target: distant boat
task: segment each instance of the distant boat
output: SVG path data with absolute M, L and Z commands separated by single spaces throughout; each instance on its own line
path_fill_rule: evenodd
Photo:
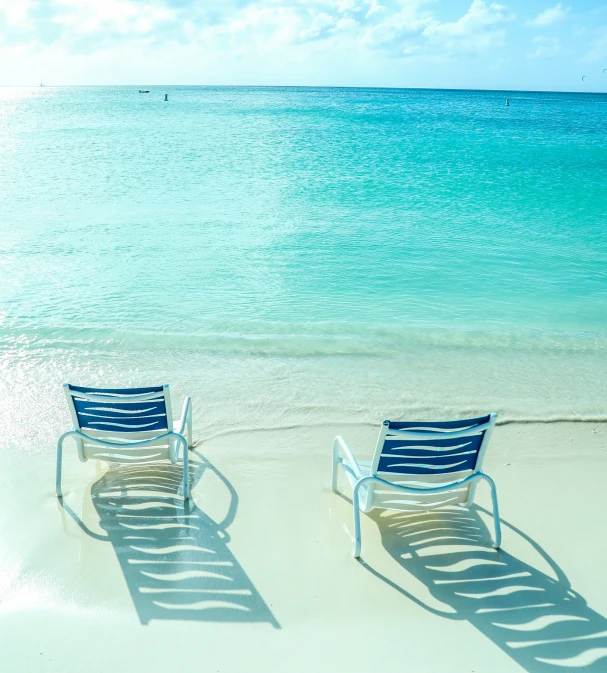
M 148 93 L 151 91 L 147 90 L 141 90 L 140 88 L 139 93 Z
M 40 87 L 44 87 L 45 86 L 41 81 L 40 86 Z

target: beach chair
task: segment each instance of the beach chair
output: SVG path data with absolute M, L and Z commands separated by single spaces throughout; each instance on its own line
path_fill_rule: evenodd
M 357 461 L 341 435 L 335 438 L 333 448 L 332 492 L 337 492 L 337 467 L 342 466 L 353 491 L 355 545 L 354 556 L 359 558 L 361 550 L 360 512 L 368 512 L 375 508 L 415 512 L 456 505 L 469 507 L 473 502 L 478 481 L 486 481 L 491 488 L 495 534 L 493 548 L 500 548 L 501 532 L 495 482 L 481 470 L 491 433 L 497 418 L 497 413 L 477 418 L 445 422 L 383 421 L 372 461 Z
M 92 459 L 131 464 L 169 459 L 174 465 L 181 459 L 183 463 L 183 497 L 189 499 L 188 460 L 188 448 L 192 446 L 192 418 L 191 397 L 185 397 L 180 421 L 173 422 L 169 389 L 168 385 L 143 388 L 119 389 L 89 388 L 65 384 L 64 388 L 73 423 L 73 429 L 63 434 L 58 441 L 57 453 L 56 492 L 58 497 L 62 497 L 61 476 L 63 444 L 67 437 L 75 438 L 78 456 L 82 462 Z

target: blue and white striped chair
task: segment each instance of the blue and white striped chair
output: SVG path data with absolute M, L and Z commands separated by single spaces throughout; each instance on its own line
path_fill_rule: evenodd
M 73 429 L 63 434 L 58 441 L 57 456 L 56 488 L 57 496 L 62 498 L 61 477 L 63 443 L 67 437 L 75 438 L 78 455 L 82 462 L 93 459 L 130 464 L 168 459 L 173 465 L 183 460 L 183 497 L 189 499 L 188 448 L 192 446 L 192 418 L 191 397 L 185 398 L 180 421 L 173 422 L 171 404 L 168 385 L 144 388 L 118 389 L 88 388 L 65 384 L 64 388 L 73 423 Z
M 368 512 L 375 508 L 410 511 L 426 511 L 430 509 L 455 505 L 469 506 L 473 503 L 477 482 L 485 480 L 491 489 L 495 530 L 494 548 L 500 548 L 501 532 L 495 482 L 481 470 L 491 433 L 497 418 L 497 413 L 477 418 L 445 422 L 384 421 L 381 429 L 372 461 L 357 461 L 342 437 L 338 435 L 334 440 L 333 457 L 332 490 L 337 493 L 337 474 L 340 463 L 353 489 L 355 542 L 354 557 L 360 557 L 361 547 L 360 512 Z

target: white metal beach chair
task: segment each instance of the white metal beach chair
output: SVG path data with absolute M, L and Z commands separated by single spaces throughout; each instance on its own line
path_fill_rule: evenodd
M 354 556 L 359 558 L 361 550 L 360 512 L 368 512 L 375 508 L 410 511 L 425 511 L 435 508 L 456 505 L 470 506 L 473 502 L 478 481 L 485 480 L 491 488 L 495 531 L 494 548 L 500 548 L 501 533 L 496 488 L 493 480 L 481 470 L 491 433 L 497 418 L 497 413 L 477 418 L 445 422 L 383 421 L 372 461 L 357 461 L 341 435 L 335 438 L 333 448 L 332 490 L 337 493 L 337 474 L 340 463 L 353 489 L 355 543 Z
M 88 388 L 65 384 L 64 388 L 73 422 L 73 429 L 63 434 L 58 441 L 57 454 L 56 488 L 57 496 L 62 497 L 61 482 L 62 454 L 64 439 L 71 437 L 75 438 L 79 459 L 84 462 L 92 458 L 100 460 L 130 464 L 168 459 L 173 465 L 183 460 L 183 497 L 189 499 L 188 460 L 188 449 L 192 444 L 192 418 L 191 397 L 185 397 L 180 421 L 173 422 L 171 404 L 168 385 L 144 388 L 116 389 Z

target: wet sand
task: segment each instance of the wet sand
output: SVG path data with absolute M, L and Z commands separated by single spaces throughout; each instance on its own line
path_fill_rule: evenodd
M 345 479 L 340 479 L 343 497 L 329 492 L 332 437 L 342 433 L 360 458 L 370 458 L 377 430 L 369 427 L 324 427 L 228 434 L 198 443 L 193 455 L 193 502 L 188 508 L 175 494 L 181 470 L 170 465 L 114 467 L 92 462 L 80 465 L 71 447 L 66 452 L 63 507 L 54 496 L 54 446 L 0 455 L 0 621 L 2 670 L 9 672 L 133 671 L 151 673 L 184 667 L 223 673 L 324 671 L 446 673 L 584 670 L 607 671 L 607 583 L 603 580 L 607 556 L 607 425 L 585 423 L 501 425 L 495 430 L 484 467 L 497 481 L 504 536 L 501 552 L 490 547 L 489 494 L 482 485 L 478 490 L 478 507 L 411 516 L 398 513 L 364 515 L 362 562 L 352 559 L 352 511 Z

